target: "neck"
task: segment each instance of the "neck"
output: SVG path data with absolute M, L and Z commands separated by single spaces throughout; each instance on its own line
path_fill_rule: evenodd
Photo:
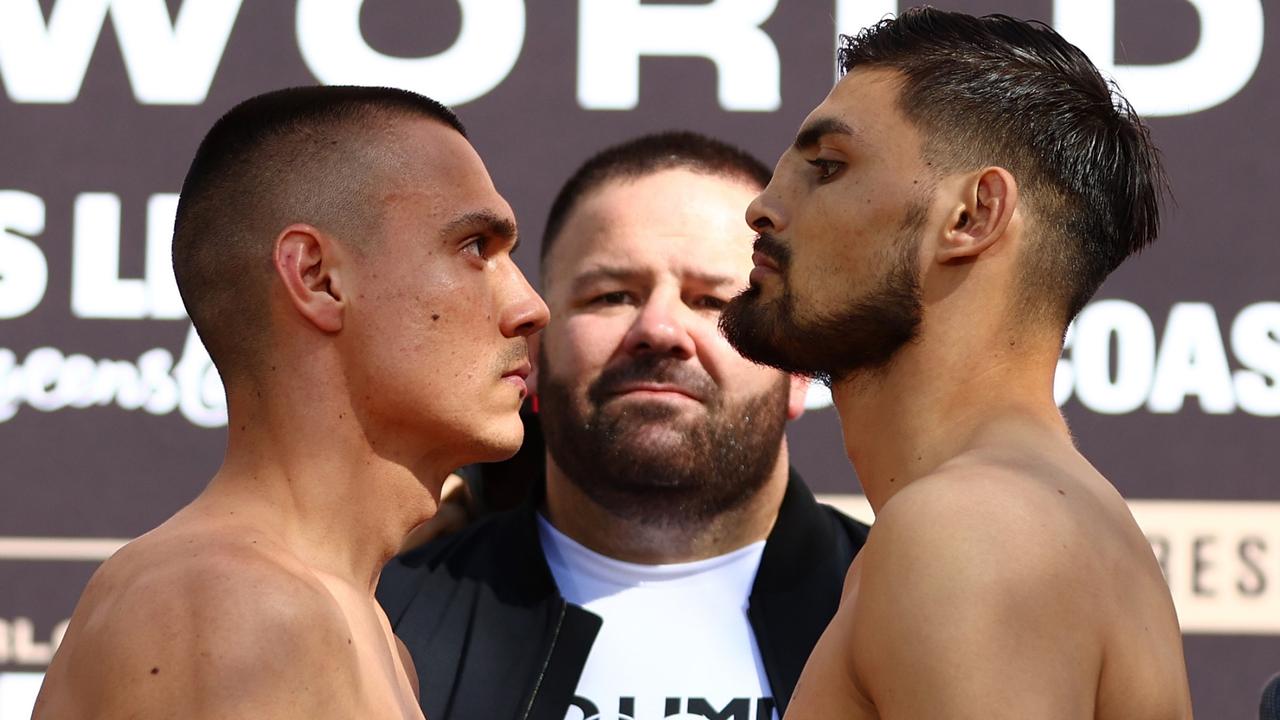
M 873 510 L 877 512 L 904 486 L 935 471 L 942 464 L 976 449 L 995 436 L 992 429 L 1038 428 L 1071 442 L 1068 428 L 1052 397 L 1053 376 L 1060 350 L 1055 342 L 1029 343 L 1003 335 L 969 339 L 951 338 L 929 340 L 926 331 L 918 341 L 902 348 L 889 367 L 874 373 L 861 373 L 832 386 L 833 397 L 841 422 L 846 450 Z
M 655 523 L 633 518 L 620 517 L 591 499 L 569 478 L 548 453 L 545 510 L 550 523 L 568 537 L 598 553 L 622 561 L 645 564 L 666 564 L 688 562 L 719 556 L 767 538 L 773 526 L 787 485 L 789 469 L 785 443 L 766 481 L 757 492 L 737 507 L 696 523 Z
M 422 453 L 422 439 L 398 448 L 388 441 L 376 442 L 349 403 L 340 398 L 329 402 L 312 393 L 305 403 L 292 403 L 282 392 L 271 398 L 252 391 L 229 397 L 228 450 L 221 469 L 194 505 L 209 513 L 251 524 L 279 541 L 308 568 L 334 576 L 372 594 L 382 567 L 394 555 L 408 532 L 435 514 L 441 486 L 451 467 Z

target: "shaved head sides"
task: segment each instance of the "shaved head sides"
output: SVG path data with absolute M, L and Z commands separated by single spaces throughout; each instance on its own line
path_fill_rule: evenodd
M 378 199 L 399 171 L 408 171 L 397 151 L 396 122 L 421 118 L 436 121 L 467 135 L 457 116 L 440 103 L 412 92 L 392 88 L 319 86 L 284 89 L 260 95 L 240 103 L 218 120 L 203 139 L 183 183 L 176 218 L 173 245 L 174 274 L 188 314 L 225 382 L 250 376 L 269 336 L 267 305 L 274 239 L 291 223 L 306 223 L 332 236 L 357 253 L 371 247 L 379 232 Z
M 1109 274 L 1127 258 L 1153 242 L 1159 231 L 1159 209 L 1169 184 L 1147 127 L 1118 89 L 1100 74 L 1085 54 L 1047 25 L 1020 21 L 1005 15 L 972 16 L 929 8 L 914 8 L 840 40 L 839 65 L 844 74 L 859 68 L 888 68 L 902 73 L 899 107 L 924 135 L 926 158 L 947 172 L 967 171 L 993 164 L 1007 168 L 1019 179 L 1040 239 L 1027 253 L 1025 281 L 1018 305 L 1047 318 L 1064 330 Z

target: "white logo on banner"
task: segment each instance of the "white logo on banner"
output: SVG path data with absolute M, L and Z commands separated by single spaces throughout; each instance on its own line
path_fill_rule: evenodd
M 54 652 L 62 640 L 69 624 L 69 620 L 64 620 L 56 625 L 48 637 L 48 641 L 37 638 L 34 622 L 29 618 L 19 617 L 11 619 L 0 618 L 0 665 L 47 666 L 51 660 Z
M 202 104 L 226 49 L 242 0 L 183 0 L 172 23 L 164 0 L 55 0 L 46 23 L 38 0 L 7 0 L 0 4 L 0 76 L 12 101 L 22 103 L 70 103 L 76 100 L 109 13 L 136 100 L 144 104 Z M 626 0 L 579 0 L 577 95 L 582 108 L 600 110 L 630 109 L 637 106 L 640 56 L 696 56 L 711 59 L 717 67 L 719 103 L 727 111 L 771 111 L 780 107 L 780 63 L 774 42 L 760 26 L 771 16 L 779 0 L 717 0 L 696 4 L 667 4 Z M 452 47 L 436 55 L 410 59 L 383 55 L 368 45 L 359 28 L 364 0 L 297 0 L 296 37 L 301 57 L 319 82 L 393 85 L 428 94 L 450 105 L 481 98 L 502 83 L 517 63 L 527 33 L 525 0 L 457 0 L 462 16 L 461 32 Z M 1115 0 L 1060 0 L 1053 5 L 1054 27 L 1082 48 L 1104 72 L 1114 77 L 1139 112 L 1151 116 L 1189 115 L 1225 103 L 1247 85 L 1257 71 L 1264 44 L 1264 14 L 1261 0 L 1188 0 L 1197 14 L 1199 33 L 1194 50 L 1175 62 L 1147 65 L 1121 64 L 1115 56 Z M 850 34 L 900 10 L 897 0 L 834 0 L 836 33 Z
M 1171 63 L 1144 65 L 1121 64 L 1116 56 L 1115 0 L 1057 0 L 1053 5 L 1053 25 L 1066 39 L 1080 47 L 1103 72 L 1113 78 L 1139 113 L 1148 116 L 1169 116 L 1194 114 L 1226 102 L 1247 85 L 1257 71 L 1264 44 L 1264 14 L 1261 0 L 1188 0 L 1198 14 L 1199 34 L 1195 48 L 1189 55 Z M 861 29 L 899 11 L 898 0 L 836 0 L 836 29 L 838 33 L 854 35 Z
M 149 199 L 147 207 L 146 270 L 144 279 L 121 279 L 119 275 L 121 204 L 119 197 L 110 193 L 84 193 L 75 198 L 73 240 L 72 312 L 78 318 L 127 319 L 183 319 L 186 314 L 176 283 L 171 262 L 171 243 L 178 201 L 178 194 L 156 194 Z
M 0 346 L 0 423 L 12 419 L 23 404 L 45 412 L 113 404 L 125 410 L 143 410 L 154 415 L 166 415 L 178 410 L 192 425 L 217 428 L 226 424 L 226 406 L 221 380 L 195 330 L 188 329 L 180 357 L 161 347 L 140 352 L 136 361 L 94 358 L 48 346 L 36 347 L 20 360 L 14 351 Z M 73 218 L 71 304 L 73 316 L 85 319 L 182 319 L 186 317 L 170 264 L 170 245 L 178 195 L 166 193 L 153 195 L 147 202 L 146 270 L 144 279 L 119 278 L 121 203 L 118 196 L 108 193 L 84 193 L 76 198 Z M 0 190 L 0 319 L 20 317 L 33 311 L 44 297 L 47 280 L 47 260 L 33 238 L 43 233 L 46 221 L 44 200 L 28 192 Z
M 1280 302 L 1259 302 L 1246 306 L 1233 318 L 1225 335 L 1212 304 L 1200 302 L 1174 303 L 1157 344 L 1156 330 L 1148 311 L 1130 301 L 1112 299 L 1089 303 L 1070 327 L 1055 376 L 1054 395 L 1059 407 L 1075 396 L 1084 407 L 1099 414 L 1128 414 L 1142 409 L 1155 414 L 1181 413 L 1193 397 L 1193 408 L 1208 414 L 1228 414 L 1239 412 L 1262 417 L 1280 416 Z M 821 385 L 811 386 L 805 407 L 816 410 L 833 405 L 829 390 Z M 1231 357 L 1241 367 L 1232 370 Z
M 47 261 L 42 251 L 30 238 L 43 234 L 45 226 L 45 205 L 39 197 L 26 192 L 8 190 L 0 192 L 0 319 L 8 319 L 22 316 L 32 311 L 43 299 L 47 285 L 48 270 Z
M 641 56 L 694 56 L 707 58 L 715 64 L 718 78 L 717 95 L 722 109 L 733 111 L 776 111 L 780 106 L 780 62 L 776 47 L 767 33 L 760 27 L 773 13 L 778 0 L 718 0 L 704 4 L 686 5 L 642 4 L 640 0 L 581 0 L 579 7 L 577 96 L 582 107 L 591 110 L 629 110 L 637 107 L 639 99 L 639 69 Z
M 1170 116 L 1194 114 L 1226 102 L 1246 86 L 1258 68 L 1264 44 L 1263 6 L 1261 0 L 1188 0 L 1197 13 L 1199 32 L 1196 48 L 1188 55 L 1172 63 L 1149 65 L 1122 65 L 1116 57 L 1115 0 L 1060 0 L 1054 3 L 1054 27 L 1069 40 L 1078 45 L 1103 72 L 1112 76 L 1139 114 L 1151 116 Z
M 321 83 L 389 85 L 419 92 L 448 105 L 462 104 L 477 99 L 497 87 L 511 72 L 519 56 L 525 36 L 525 0 L 458 0 L 462 18 L 460 33 L 452 46 L 440 54 L 416 58 L 402 58 L 381 54 L 368 45 L 361 32 L 359 17 L 365 0 L 299 0 L 297 6 L 296 29 L 300 52 L 308 67 Z
M 83 193 L 76 197 L 73 215 L 71 305 L 74 317 L 98 319 L 182 319 L 187 317 L 174 279 L 170 251 L 178 194 L 167 193 L 153 194 L 147 202 L 146 259 L 144 279 L 122 279 L 119 274 L 121 213 L 121 199 L 112 193 Z M 47 283 L 47 259 L 33 239 L 44 232 L 46 217 L 45 201 L 33 194 L 16 190 L 0 190 L 0 319 L 10 319 L 29 314 L 43 300 Z
M 1061 405 L 1074 394 L 1087 409 L 1104 414 L 1125 414 L 1145 406 L 1152 413 L 1169 414 L 1181 411 L 1187 398 L 1195 397 L 1199 411 L 1211 414 L 1228 414 L 1238 410 L 1255 416 L 1280 416 L 1280 302 L 1259 302 L 1243 308 L 1230 325 L 1229 342 L 1220 329 L 1214 308 L 1210 304 L 1186 302 L 1173 305 L 1158 345 L 1148 312 L 1137 305 L 1124 300 L 1104 300 L 1088 305 L 1073 324 L 1067 336 L 1063 359 L 1059 361 L 1055 382 L 1055 398 Z M 1243 367 L 1232 372 L 1228 359 L 1227 347 Z
M 76 100 L 109 12 L 131 86 L 138 102 L 145 104 L 203 104 L 243 0 L 183 0 L 172 23 L 164 0 L 55 0 L 46 25 L 38 0 L 6 0 L 0 3 L 0 73 L 11 100 L 22 103 L 70 103 Z
M 170 350 L 155 347 L 142 353 L 135 362 L 109 359 L 95 359 L 82 354 L 65 354 L 52 346 L 33 349 L 21 363 L 10 349 L 0 348 L 0 423 L 11 420 L 23 404 L 44 412 L 53 412 L 69 408 L 115 405 L 125 410 L 143 410 L 153 415 L 166 415 L 178 410 L 187 421 L 199 427 L 221 427 L 227 423 L 226 401 L 221 380 L 195 330 L 189 328 L 180 358 L 176 362 Z

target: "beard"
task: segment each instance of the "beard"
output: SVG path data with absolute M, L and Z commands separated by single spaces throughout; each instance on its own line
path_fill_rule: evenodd
M 921 202 L 910 205 L 892 243 L 889 269 L 872 290 L 846 300 L 842 307 L 812 315 L 802 315 L 787 279 L 791 262 L 790 248 L 765 233 L 757 238 L 755 249 L 769 255 L 779 266 L 783 289 L 778 299 L 764 300 L 762 286 L 754 283 L 731 301 L 720 318 L 721 331 L 738 352 L 755 362 L 830 384 L 886 368 L 900 349 L 917 338 L 923 314 L 916 257 L 919 233 L 924 224 L 926 208 Z
M 668 356 L 644 355 L 607 370 L 589 386 L 585 404 L 576 403 L 569 385 L 545 372 L 539 383 L 539 411 L 547 449 L 570 481 L 593 502 L 620 519 L 653 527 L 692 529 L 703 526 L 710 520 L 744 505 L 762 489 L 776 465 L 785 429 L 790 380 L 784 376 L 772 388 L 736 403 L 729 403 L 711 378 L 688 364 Z M 694 391 L 706 406 L 706 414 L 690 416 L 669 404 L 614 399 L 615 388 L 637 380 L 668 383 Z M 539 367 L 551 369 L 544 353 L 540 352 Z

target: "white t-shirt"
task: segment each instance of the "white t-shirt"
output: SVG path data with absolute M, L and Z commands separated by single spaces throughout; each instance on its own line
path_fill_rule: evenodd
M 539 515 L 540 538 L 551 571 L 564 598 L 600 616 L 604 620 L 590 653 L 565 720 L 776 720 L 777 715 L 757 644 L 746 614 L 748 600 L 764 548 L 763 540 L 722 556 L 694 562 L 664 565 L 644 565 L 620 561 L 598 554 L 562 534 Z

